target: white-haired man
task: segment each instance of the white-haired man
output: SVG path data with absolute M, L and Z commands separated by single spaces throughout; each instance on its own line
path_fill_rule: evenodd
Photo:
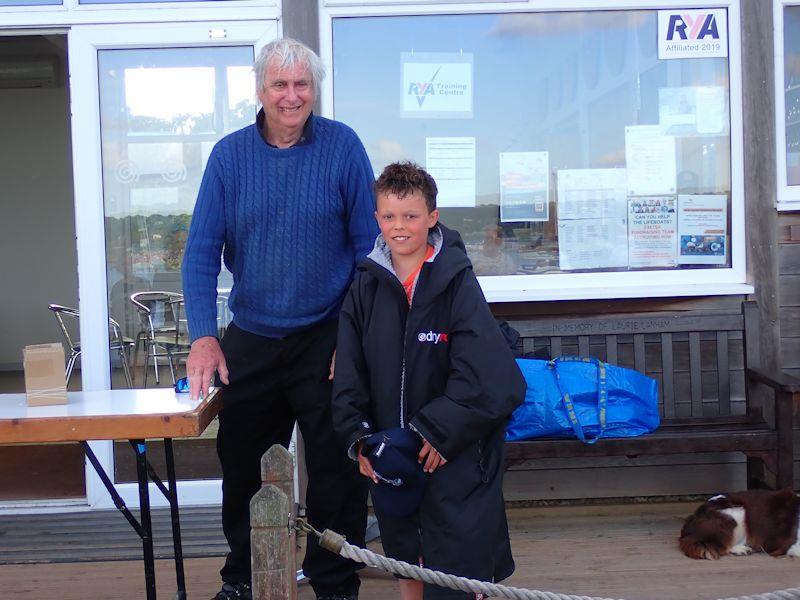
M 260 456 L 274 443 L 287 446 L 296 421 L 305 439 L 308 472 L 307 515 L 314 527 L 338 530 L 354 543 L 363 544 L 366 521 L 366 489 L 354 465 L 334 437 L 330 409 L 332 371 L 339 309 L 357 264 L 371 249 L 378 230 L 374 220 L 373 172 L 361 141 L 349 127 L 311 113 L 325 71 L 318 56 L 304 45 L 287 37 L 266 45 L 255 62 L 257 93 L 262 105 L 255 124 L 226 136 L 213 148 L 200 187 L 183 262 L 184 292 L 192 344 L 187 366 L 192 398 L 208 391 L 216 373 L 223 387 L 217 447 L 223 474 L 222 523 L 231 550 L 221 571 L 223 585 L 215 600 L 251 597 L 249 501 L 260 486 Z M 318 598 L 336 600 L 357 598 L 359 583 L 354 564 L 320 548 L 310 537 L 303 567 Z M 221 255 L 234 280 L 229 303 L 234 318 L 221 341 L 216 338 L 216 285 Z

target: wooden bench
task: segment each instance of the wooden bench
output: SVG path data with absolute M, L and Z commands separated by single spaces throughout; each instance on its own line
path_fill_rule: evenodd
M 615 315 L 551 316 L 508 321 L 521 334 L 520 345 L 524 353 L 546 358 L 567 355 L 594 356 L 609 363 L 634 369 L 657 379 L 659 383 L 659 408 L 663 423 L 654 433 L 635 438 L 603 439 L 592 445 L 569 439 L 540 439 L 507 443 L 507 466 L 513 466 L 532 459 L 572 457 L 599 457 L 721 452 L 742 452 L 747 458 L 747 483 L 749 488 L 793 486 L 793 454 L 792 427 L 794 402 L 800 400 L 800 380 L 781 373 L 769 373 L 760 368 L 758 308 L 755 302 L 744 302 L 741 311 L 717 311 L 699 310 Z

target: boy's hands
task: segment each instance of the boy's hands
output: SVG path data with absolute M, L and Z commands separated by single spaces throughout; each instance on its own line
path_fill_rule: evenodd
M 359 470 L 361 474 L 371 479 L 374 483 L 378 484 L 378 479 L 368 458 L 361 453 L 363 444 L 363 440 L 359 440 L 356 447 L 359 466 Z
M 418 461 L 421 465 L 424 460 L 423 471 L 427 473 L 433 473 L 437 468 L 446 464 L 447 460 L 436 450 L 433 447 L 428 441 L 423 438 L 423 446 L 418 456 Z

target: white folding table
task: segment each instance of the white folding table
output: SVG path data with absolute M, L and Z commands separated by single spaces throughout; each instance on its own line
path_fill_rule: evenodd
M 220 400 L 215 390 L 206 399 L 191 401 L 188 394 L 177 394 L 171 389 L 126 389 L 89 392 L 69 392 L 67 405 L 27 407 L 24 394 L 0 394 L 0 444 L 74 441 L 80 443 L 88 459 L 103 482 L 114 502 L 142 540 L 147 600 L 156 600 L 154 558 L 148 482 L 152 480 L 170 504 L 177 585 L 176 600 L 184 600 L 186 595 L 172 438 L 199 436 L 220 410 Z M 88 444 L 89 440 L 122 440 L 129 440 L 136 456 L 141 520 L 136 519 L 125 504 Z M 164 438 L 168 485 L 163 483 L 147 459 L 146 442 L 148 438 Z

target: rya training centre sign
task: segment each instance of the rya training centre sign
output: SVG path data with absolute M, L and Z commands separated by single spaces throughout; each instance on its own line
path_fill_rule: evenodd
M 659 59 L 728 57 L 728 40 L 727 11 L 723 7 L 714 9 L 679 9 L 658 11 L 658 37 Z
M 471 118 L 473 108 L 472 55 L 463 53 L 401 53 L 402 75 L 401 79 L 402 109 L 402 117 L 453 118 Z

